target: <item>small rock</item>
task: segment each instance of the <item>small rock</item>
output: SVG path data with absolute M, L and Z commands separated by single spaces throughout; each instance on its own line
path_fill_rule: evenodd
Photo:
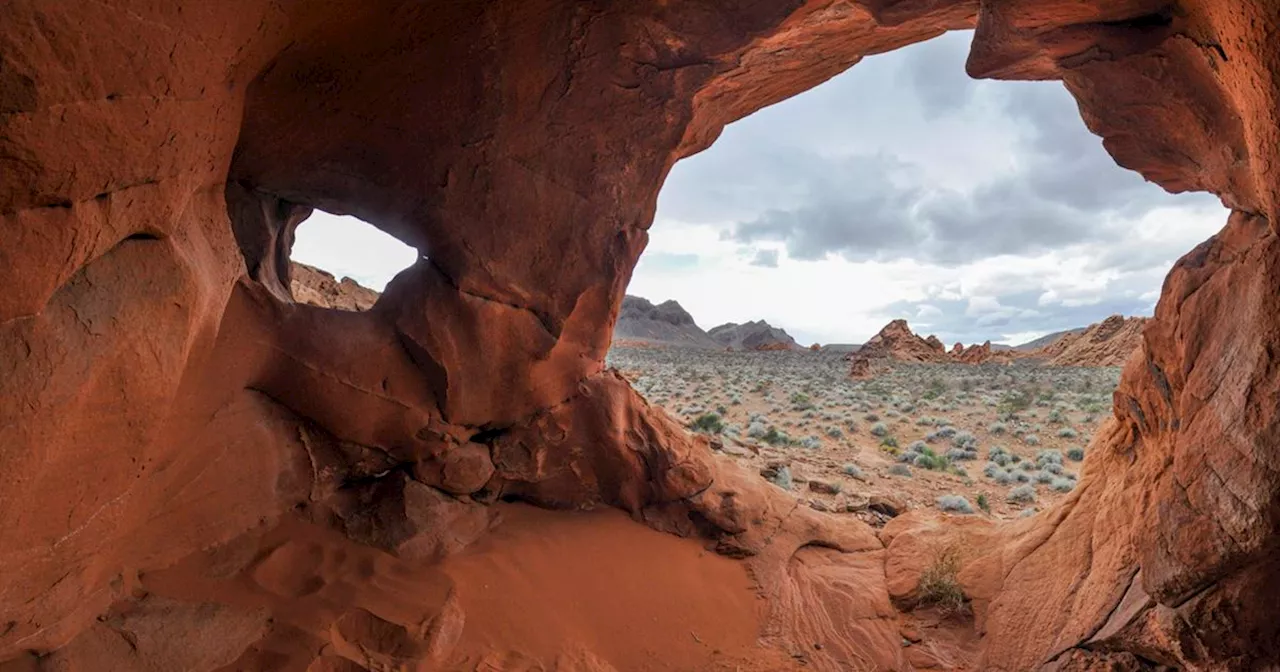
M 808 482 L 808 486 L 811 491 L 823 494 L 838 494 L 842 491 L 839 483 L 835 483 L 814 479 Z
M 873 511 L 891 517 L 895 517 L 908 510 L 906 502 L 891 495 L 872 495 L 869 499 L 868 508 Z
M 820 500 L 809 500 L 808 503 L 809 507 L 817 511 L 822 512 L 829 512 L 830 510 L 826 504 Z
M 856 512 L 866 510 L 869 505 L 869 499 L 865 495 L 859 494 L 849 494 L 844 501 L 844 510 L 847 512 Z

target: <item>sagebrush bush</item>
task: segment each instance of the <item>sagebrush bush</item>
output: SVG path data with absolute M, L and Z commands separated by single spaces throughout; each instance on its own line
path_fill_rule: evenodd
M 792 475 L 789 467 L 784 466 L 777 470 L 774 476 L 769 480 L 775 485 L 785 490 L 791 490 L 793 482 Z
M 890 466 L 888 472 L 892 475 L 906 477 L 910 477 L 912 476 L 910 468 L 904 464 L 894 464 Z
M 845 475 L 855 478 L 863 478 L 863 471 L 855 464 L 849 463 L 843 465 L 842 470 Z
M 871 434 L 878 437 L 884 437 L 888 435 L 889 431 L 888 427 L 882 422 L 876 422 L 870 429 Z
M 1056 478 L 1051 481 L 1050 487 L 1057 492 L 1070 492 L 1075 486 L 1075 481 L 1068 478 Z
M 1006 498 L 1006 502 L 1013 503 L 1024 504 L 1033 503 L 1036 499 L 1036 493 L 1034 487 L 1030 485 L 1021 485 L 1011 489 Z
M 1083 460 L 1085 455 L 1085 449 L 1078 447 L 1074 447 L 1066 450 L 1066 457 L 1071 460 L 1078 462 Z
M 972 514 L 974 510 L 971 504 L 965 497 L 957 495 L 942 495 L 937 498 L 937 505 L 942 511 L 965 514 Z

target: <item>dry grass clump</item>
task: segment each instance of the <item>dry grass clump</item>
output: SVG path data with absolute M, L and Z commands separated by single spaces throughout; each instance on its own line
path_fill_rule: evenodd
M 921 575 L 919 582 L 919 595 L 918 606 L 933 606 L 944 616 L 958 615 L 968 613 L 969 608 L 957 578 L 960 567 L 960 554 L 958 549 L 953 546 L 941 549 L 936 553 L 932 562 Z

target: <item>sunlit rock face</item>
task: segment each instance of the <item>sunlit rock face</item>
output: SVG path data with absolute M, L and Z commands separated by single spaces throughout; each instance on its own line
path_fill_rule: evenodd
M 975 611 L 973 664 L 985 669 L 1090 669 L 1158 663 L 1205 669 L 1249 669 L 1276 662 L 1278 480 L 1276 242 L 1280 155 L 1280 17 L 1270 1 L 1045 0 L 595 4 L 547 0 L 462 3 L 247 0 L 239 3 L 21 0 L 0 5 L 0 504 L 0 667 L 16 669 L 520 669 L 633 669 L 641 653 L 595 634 L 639 628 L 657 598 L 721 638 L 720 660 L 687 644 L 647 653 L 686 669 L 740 663 L 825 669 L 925 667 L 930 655 L 902 642 L 899 606 L 931 536 L 977 539 L 960 575 Z M 797 508 L 786 494 L 718 459 L 601 364 L 629 276 L 645 244 L 659 186 L 675 160 L 709 146 L 726 122 L 816 85 L 870 54 L 976 26 L 968 70 L 973 77 L 1062 80 L 1116 161 L 1173 191 L 1210 190 L 1235 210 L 1227 229 L 1178 263 L 1116 396 L 1115 419 L 1094 439 L 1081 485 L 1064 505 L 1007 528 L 947 527 L 912 517 L 878 535 L 859 522 Z M 617 508 L 655 529 L 699 540 L 734 560 L 685 585 L 651 577 L 631 609 L 603 610 L 578 638 L 490 640 L 497 616 L 476 599 L 477 576 L 528 548 L 501 515 L 512 499 L 558 509 Z M 330 310 L 293 301 L 287 260 L 294 229 L 314 207 L 360 216 L 424 253 L 366 312 Z M 513 519 L 564 534 L 563 553 L 586 553 L 597 536 L 625 548 L 650 537 L 566 512 Z M 743 575 L 763 598 L 755 620 L 730 626 L 697 607 Z M 554 592 L 551 563 L 530 564 L 527 584 Z M 608 565 L 583 568 L 574 581 L 607 580 Z M 719 558 L 677 565 L 695 573 Z

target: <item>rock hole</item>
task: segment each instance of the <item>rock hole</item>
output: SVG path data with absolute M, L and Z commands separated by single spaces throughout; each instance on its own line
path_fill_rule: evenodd
M 372 225 L 355 217 L 317 210 L 297 227 L 290 256 L 290 290 L 296 302 L 339 310 L 362 311 L 371 308 L 388 282 L 401 271 L 413 265 L 419 257 L 418 251 Z
M 470 438 L 471 443 L 483 444 L 487 444 L 492 442 L 509 432 L 509 428 L 490 428 L 479 431 Z

